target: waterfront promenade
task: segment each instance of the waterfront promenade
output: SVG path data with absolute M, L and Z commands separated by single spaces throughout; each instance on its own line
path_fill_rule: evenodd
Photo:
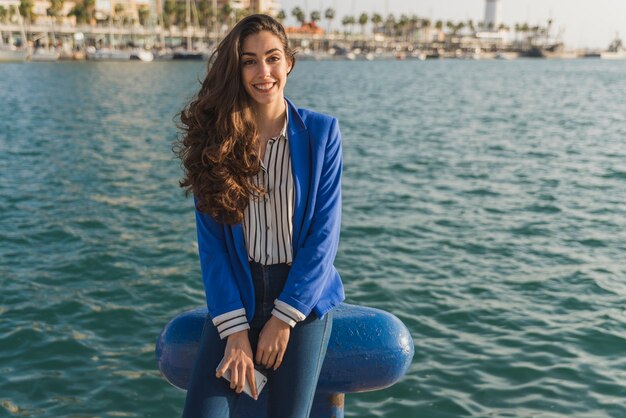
M 459 34 L 447 34 L 442 31 L 427 31 L 415 36 L 386 36 L 380 33 L 364 35 L 344 32 L 318 33 L 302 33 L 294 31 L 289 34 L 292 45 L 300 50 L 302 58 L 325 59 L 341 57 L 361 57 L 370 59 L 391 58 L 468 58 L 475 59 L 498 58 L 514 58 L 520 56 L 559 58 L 574 58 L 584 56 L 585 51 L 567 51 L 563 44 L 530 38 L 510 40 L 501 32 L 479 32 Z M 52 45 L 69 51 L 84 49 L 89 46 L 100 48 L 106 47 L 120 49 L 136 47 L 152 50 L 161 50 L 178 47 L 193 51 L 203 51 L 208 53 L 221 38 L 222 34 L 197 26 L 182 27 L 172 26 L 166 29 L 157 26 L 150 28 L 139 25 L 122 25 L 110 23 L 93 25 L 69 25 L 33 24 L 24 26 L 16 24 L 0 24 L 0 31 L 3 35 L 6 43 L 20 39 L 24 32 L 31 47 Z

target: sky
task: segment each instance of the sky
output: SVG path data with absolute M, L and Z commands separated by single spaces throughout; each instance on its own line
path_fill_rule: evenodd
M 516 23 L 528 22 L 530 26 L 538 25 L 544 26 L 550 17 L 553 21 L 553 35 L 559 35 L 568 48 L 598 48 L 605 49 L 618 33 L 621 38 L 626 41 L 626 0 L 502 0 L 502 22 L 512 27 Z M 322 11 L 329 7 L 336 9 L 336 16 L 333 26 L 340 29 L 340 19 L 346 15 L 358 15 L 363 12 L 370 14 L 376 12 L 384 16 L 392 12 L 397 17 L 403 13 L 409 15 L 414 14 L 434 20 L 451 20 L 455 21 L 471 19 L 475 22 L 484 20 L 485 0 L 281 0 L 281 7 L 288 14 L 285 25 L 295 25 L 295 20 L 291 15 L 291 10 L 297 5 L 307 12 L 314 10 Z M 320 24 L 325 28 L 326 22 Z

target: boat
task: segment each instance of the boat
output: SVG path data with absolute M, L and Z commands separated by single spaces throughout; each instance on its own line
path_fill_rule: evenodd
M 88 60 L 101 61 L 126 61 L 130 60 L 131 55 L 130 51 L 118 50 L 110 48 L 105 48 L 97 49 L 93 46 L 89 46 L 86 51 L 86 55 Z
M 618 59 L 626 59 L 626 50 L 623 46 L 622 40 L 617 37 L 611 42 L 607 51 L 600 52 L 600 59 L 611 59 L 613 60 Z
M 0 44 L 0 62 L 25 62 L 28 57 L 28 50 L 21 48 L 16 47 L 12 45 Z
M 130 60 L 139 60 L 143 62 L 152 62 L 154 59 L 154 55 L 152 52 L 142 49 L 135 49 L 131 51 L 130 56 Z
M 494 55 L 494 59 L 507 60 L 511 60 L 519 58 L 519 53 L 514 51 L 499 51 Z
M 30 56 L 30 50 L 25 42 L 26 38 L 26 34 L 24 28 L 23 20 L 19 12 L 19 8 L 17 8 L 18 17 L 20 22 L 21 35 L 20 42 L 20 47 L 12 44 L 5 44 L 1 31 L 0 34 L 0 62 L 25 62 Z
M 38 62 L 50 62 L 59 60 L 60 53 L 53 49 L 37 48 L 30 57 L 31 61 Z
M 203 52 L 184 49 L 178 49 L 174 50 L 172 58 L 174 60 L 203 60 L 207 58 Z

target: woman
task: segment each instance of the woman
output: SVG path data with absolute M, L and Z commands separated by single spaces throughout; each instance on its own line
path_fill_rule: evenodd
M 267 15 L 252 15 L 239 22 L 219 45 L 209 64 L 209 71 L 198 94 L 180 115 L 184 131 L 178 152 L 186 172 L 180 186 L 194 195 L 200 259 L 208 312 L 185 404 L 184 417 L 227 417 L 233 413 L 247 381 L 256 400 L 254 364 L 267 374 L 268 407 L 267 416 L 301 418 L 309 416 L 332 325 L 332 309 L 344 299 L 342 282 L 333 264 L 339 241 L 341 210 L 340 180 L 342 167 L 341 140 L 337 119 L 297 107 L 283 96 L 284 86 L 296 61 L 283 28 L 277 21 Z M 221 377 L 230 372 L 231 383 Z

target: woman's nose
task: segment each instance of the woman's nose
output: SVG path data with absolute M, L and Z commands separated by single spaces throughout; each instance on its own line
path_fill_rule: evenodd
M 263 77 L 265 77 L 269 75 L 271 71 L 270 70 L 270 66 L 265 62 L 261 62 L 260 67 L 260 75 Z

